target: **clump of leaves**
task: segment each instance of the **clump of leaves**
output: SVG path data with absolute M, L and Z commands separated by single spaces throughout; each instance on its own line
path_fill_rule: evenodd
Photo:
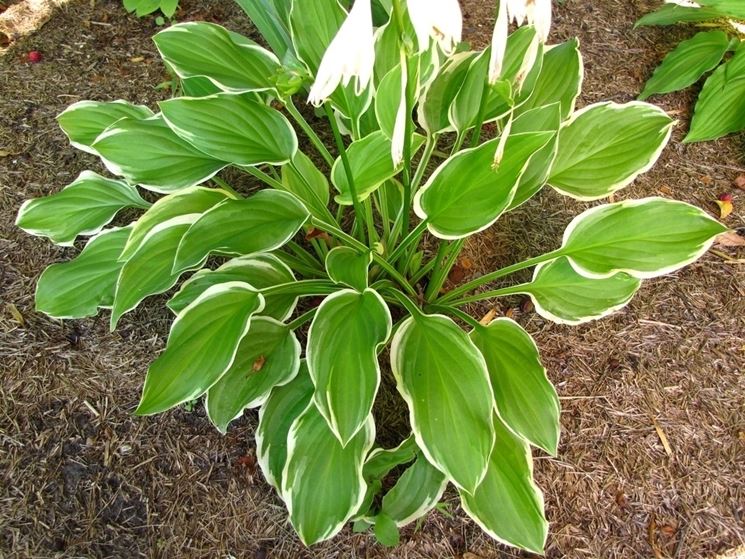
M 178 7 L 178 0 L 123 0 L 123 4 L 128 13 L 136 13 L 136 16 L 141 18 L 159 11 L 163 15 L 156 18 L 158 25 L 163 25 L 165 21 L 162 16 L 171 19 L 175 14 Z
M 58 193 L 23 204 L 17 225 L 66 247 L 89 237 L 76 259 L 49 267 L 38 281 L 36 308 L 56 318 L 82 318 L 110 308 L 111 327 L 150 296 L 176 289 L 167 304 L 175 316 L 166 348 L 148 370 L 137 414 L 151 415 L 203 397 L 208 417 L 223 433 L 246 408 L 261 408 L 256 440 L 260 468 L 286 504 L 293 527 L 307 545 L 333 537 L 351 520 L 391 546 L 399 540 L 398 529 L 436 508 L 448 483 L 457 489 L 464 510 L 494 539 L 540 553 L 547 535 L 542 493 L 532 480 L 531 445 L 555 455 L 559 438 L 559 403 L 530 334 L 506 317 L 483 325 L 462 310 L 469 303 L 522 293 L 531 296 L 538 314 L 556 323 L 577 324 L 602 317 L 626 305 L 645 280 L 675 271 L 699 258 L 725 228 L 698 208 L 659 197 L 596 205 L 571 221 L 558 248 L 447 290 L 442 288 L 467 239 L 488 228 L 547 186 L 579 200 L 599 200 L 616 193 L 652 166 L 667 143 L 674 123 L 663 111 L 647 103 L 599 103 L 574 111 L 584 74 L 577 40 L 546 46 L 551 2 L 501 4 L 491 48 L 476 52 L 460 44 L 460 12 L 457 2 L 357 0 L 348 11 L 336 1 L 238 0 L 274 52 L 213 23 L 183 23 L 158 33 L 154 40 L 165 62 L 181 78 L 184 95 L 159 103 L 158 112 L 122 101 L 76 103 L 58 117 L 73 146 L 99 156 L 114 179 L 88 171 Z M 384 371 L 380 355 L 388 355 L 396 385 L 408 408 L 412 433 L 396 449 L 377 448 L 373 408 Z M 328 147 L 296 108 L 292 97 L 307 94 L 327 118 L 334 144 Z M 218 174 L 227 167 L 246 173 L 268 188 L 244 195 Z M 133 223 L 114 227 L 108 225 L 124 207 L 141 212 Z M 504 286 L 504 279 L 526 268 L 536 268 L 531 281 Z M 299 149 L 296 131 L 302 131 L 319 161 Z M 384 478 L 404 464 L 403 475 L 384 493 Z M 508 20 L 533 22 L 508 35 Z M 304 347 L 296 333 L 309 324 Z M 425 240 L 437 250 L 423 251 Z
M 719 27 L 723 29 L 710 29 L 698 32 L 691 38 L 682 42 L 668 54 L 647 83 L 639 99 L 681 90 L 693 85 L 709 73 L 697 101 L 689 132 L 684 141 L 693 142 L 713 140 L 735 132 L 745 130 L 745 38 L 745 3 L 738 0 L 701 0 L 697 2 L 667 0 L 660 9 L 641 18 L 636 25 L 670 25 L 678 23 L 693 23 L 710 28 Z

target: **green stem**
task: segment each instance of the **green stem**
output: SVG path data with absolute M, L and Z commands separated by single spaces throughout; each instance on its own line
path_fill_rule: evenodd
M 275 179 L 268 174 L 255 167 L 246 166 L 241 168 L 251 175 L 263 182 L 269 186 L 278 190 L 285 190 L 284 185 L 279 181 Z
M 368 244 L 372 250 L 373 246 L 379 239 L 377 231 L 375 229 L 375 224 L 373 215 L 371 198 L 369 196 L 363 203 L 365 214 L 365 222 L 367 226 Z
M 433 270 L 436 264 L 436 259 L 432 258 L 413 276 L 409 280 L 412 285 L 415 285 L 430 272 Z
M 422 310 L 406 295 L 400 291 L 396 289 L 386 289 L 385 291 L 393 296 L 413 317 L 422 316 L 423 314 Z
M 430 302 L 439 295 L 439 293 L 447 277 L 447 273 L 444 271 L 446 267 L 443 263 L 453 247 L 453 243 L 440 242 L 437 254 L 435 258 L 434 271 L 433 275 L 428 284 L 425 293 L 425 300 Z
M 305 261 L 292 254 L 282 251 L 276 251 L 274 254 L 285 264 L 295 271 L 307 277 L 315 278 L 320 277 L 326 277 L 325 272 L 319 271 L 315 266 L 311 267 L 306 264 Z
M 399 258 L 405 253 L 406 249 L 414 243 L 418 241 L 426 230 L 427 226 L 426 221 L 421 221 L 414 230 L 411 231 L 401 242 L 390 256 L 389 261 L 395 265 Z
M 295 295 L 302 297 L 307 297 L 332 294 L 339 290 L 338 286 L 332 282 L 327 280 L 302 280 L 294 282 L 276 285 L 261 290 L 262 295 L 267 296 L 280 294 Z
M 448 303 L 467 293 L 496 280 L 521 270 L 535 266 L 541 263 L 553 260 L 561 255 L 561 249 L 529 259 L 501 269 L 476 279 L 463 285 L 451 291 L 436 302 L 441 303 Z
M 286 246 L 296 257 L 304 261 L 306 265 L 315 268 L 319 271 L 323 272 L 323 268 L 319 261 L 315 258 L 305 249 L 297 243 L 293 241 L 289 241 Z
M 487 102 L 489 90 L 490 89 L 488 80 L 484 87 L 481 100 L 477 117 L 476 125 L 471 139 L 470 146 L 472 148 L 476 148 L 480 140 L 481 134 L 483 127 Z
M 308 322 L 313 319 L 317 312 L 318 308 L 314 308 L 304 313 L 291 322 L 287 324 L 288 330 L 294 331 L 302 327 Z
M 480 323 L 468 314 L 450 306 L 444 305 L 432 305 L 427 307 L 427 310 L 431 309 L 437 311 L 447 314 L 449 314 L 461 320 L 475 329 L 479 329 L 484 327 Z
M 370 251 L 368 247 L 343 231 L 334 226 L 316 218 L 312 218 L 312 223 L 318 228 L 325 231 L 343 241 L 350 246 L 364 253 Z M 401 274 L 384 258 L 374 251 L 372 251 L 373 261 L 393 278 L 404 289 L 413 297 L 417 297 L 417 292 L 408 282 L 405 277 Z
M 307 121 L 294 105 L 291 98 L 289 97 L 285 106 L 289 113 L 304 132 L 316 149 L 326 162 L 329 167 L 333 167 L 334 159 L 319 137 Z
M 450 157 L 454 156 L 461 148 L 465 140 L 465 133 L 461 133 L 463 132 L 457 134 L 456 140 L 451 150 Z
M 412 197 L 412 182 L 411 171 L 412 149 L 411 140 L 413 132 L 411 115 L 413 111 L 413 97 L 414 93 L 411 84 L 408 67 L 406 68 L 407 76 L 405 106 L 406 104 L 404 141 L 403 152 L 404 163 L 403 172 L 403 182 L 404 190 L 402 214 L 402 233 L 405 237 L 408 234 L 410 225 L 410 209 Z
M 301 171 L 292 160 L 288 163 L 298 177 L 299 176 L 307 188 L 308 191 L 316 202 L 317 208 L 321 209 L 325 219 L 329 220 L 333 223 L 337 223 L 338 221 L 329 210 L 326 203 L 319 197 L 315 190 Z
M 482 292 L 478 294 L 458 299 L 454 301 L 449 301 L 448 304 L 455 307 L 490 299 L 525 293 L 529 284 L 522 284 L 518 285 L 491 291 Z
M 413 192 L 416 192 L 422 180 L 437 144 L 438 139 L 439 139 L 437 135 L 428 135 L 427 138 L 424 152 L 418 166 L 414 177 L 412 181 L 412 188 Z
M 324 109 L 330 123 L 338 150 L 344 167 L 356 218 L 358 223 L 362 223 L 364 219 L 364 215 L 357 194 L 355 183 L 347 153 L 346 148 L 333 112 L 328 104 L 324 104 Z
M 221 188 L 234 195 L 236 199 L 240 199 L 244 197 L 225 181 L 216 176 L 211 179 Z

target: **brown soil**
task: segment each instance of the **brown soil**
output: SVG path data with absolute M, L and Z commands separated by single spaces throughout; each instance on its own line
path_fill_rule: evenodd
M 528 557 L 489 541 L 447 495 L 451 514 L 433 513 L 420 526 L 404 529 L 401 547 L 392 553 L 348 529 L 332 542 L 305 550 L 289 528 L 283 506 L 257 471 L 252 447 L 256 415 L 250 412 L 223 437 L 207 423 L 200 408 L 190 413 L 183 408 L 155 418 L 139 419 L 132 416 L 147 365 L 163 346 L 170 317 L 157 300 L 132 315 L 116 333 L 109 333 L 104 319 L 61 323 L 33 312 L 34 283 L 45 266 L 76 253 L 25 235 L 12 226 L 22 200 L 58 190 L 86 168 L 99 168 L 94 159 L 69 148 L 53 117 L 79 99 L 126 99 L 152 105 L 166 94 L 154 87 L 168 79 L 149 38 L 157 30 L 151 19 L 128 18 L 116 0 L 92 4 L 79 0 L 60 10 L 42 30 L 18 43 L 0 62 L 0 272 L 3 307 L 0 311 L 0 474 L 0 557 L 227 557 L 251 558 L 338 557 Z M 545 323 L 517 299 L 502 307 L 534 333 L 563 402 L 563 435 L 558 459 L 536 456 L 536 476 L 545 492 L 551 527 L 547 556 L 577 558 L 710 557 L 745 543 L 745 493 L 742 464 L 745 459 L 745 305 L 741 251 L 723 248 L 682 272 L 646 284 L 629 308 L 611 318 L 575 329 Z M 632 22 L 652 4 L 641 0 L 565 1 L 558 9 L 554 40 L 580 35 L 587 64 L 583 104 L 605 99 L 631 100 L 658 60 L 684 32 L 669 30 L 632 30 Z M 721 192 L 734 192 L 736 212 L 725 221 L 740 227 L 745 196 L 731 185 L 744 170 L 742 137 L 691 146 L 679 144 L 690 111 L 691 93 L 655 99 L 683 122 L 657 167 L 618 197 L 662 194 L 715 210 L 713 202 Z M 484 270 L 555 247 L 565 225 L 583 206 L 548 191 L 469 244 L 469 258 Z M 241 12 L 228 2 L 184 0 L 182 17 L 216 20 L 239 32 L 251 32 Z M 469 0 L 466 5 L 466 32 L 475 44 L 489 37 L 493 1 Z M 393 399 L 381 411 L 392 438 L 404 434 L 400 401 Z M 29 49 L 43 52 L 44 62 L 30 66 L 23 59 Z M 24 317 L 20 324 L 11 305 Z

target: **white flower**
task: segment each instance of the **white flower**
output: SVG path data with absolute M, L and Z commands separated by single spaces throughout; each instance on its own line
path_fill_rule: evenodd
M 730 19 L 728 21 L 735 31 L 741 34 L 745 34 L 745 24 Z
M 321 105 L 336 89 L 341 82 L 345 87 L 349 84 L 353 77 L 357 78 L 356 91 L 358 95 L 362 93 L 372 79 L 375 58 L 373 25 L 370 0 L 356 0 L 347 18 L 325 52 L 309 95 L 309 102 L 317 106 Z
M 538 52 L 541 42 L 540 37 L 536 34 L 527 49 L 520 66 L 515 79 L 517 89 L 520 91 L 525 80 L 535 64 L 538 56 Z
M 398 108 L 394 126 L 391 149 L 393 165 L 397 168 L 403 161 L 404 146 L 406 139 L 406 120 L 410 115 L 406 115 L 407 99 L 407 80 L 408 72 L 406 64 L 406 57 L 402 50 L 401 57 L 401 100 Z
M 506 5 L 508 20 L 514 20 L 518 26 L 522 25 L 526 20 L 529 25 L 534 25 L 543 42 L 547 40 L 551 26 L 552 16 L 552 7 L 551 0 L 502 0 Z
M 492 169 L 496 171 L 499 167 L 504 157 L 507 142 L 511 133 L 513 121 L 514 112 L 510 112 L 510 114 L 503 130 L 495 154 Z
M 529 23 L 535 26 L 536 30 L 544 43 L 547 41 L 551 26 L 552 18 L 552 7 L 551 0 L 529 0 L 527 3 L 527 18 Z
M 446 54 L 452 54 L 456 45 L 461 42 L 462 30 L 462 13 L 457 0 L 407 0 L 408 12 L 416 33 L 420 52 L 426 51 L 429 46 L 430 37 L 434 38 Z
M 675 4 L 683 7 L 696 8 L 701 8 L 700 4 L 691 0 L 665 0 L 665 3 L 671 4 Z
M 500 4 L 503 1 L 506 5 L 509 20 L 514 20 L 517 25 L 519 26 L 523 24 L 527 16 L 527 6 L 528 0 L 500 0 Z
M 499 78 L 502 71 L 507 42 L 509 20 L 508 22 L 507 2 L 504 0 L 500 0 L 499 5 L 498 14 L 492 38 L 488 80 L 490 85 L 494 85 Z

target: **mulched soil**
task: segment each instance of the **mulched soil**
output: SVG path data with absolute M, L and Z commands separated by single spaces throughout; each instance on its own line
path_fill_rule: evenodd
M 433 512 L 422 524 L 404 529 L 401 547 L 391 552 L 348 529 L 331 542 L 305 550 L 287 525 L 285 509 L 257 470 L 253 442 L 256 413 L 248 413 L 223 437 L 208 424 L 200 407 L 143 419 L 132 417 L 147 365 L 163 348 L 170 319 L 159 298 L 127 317 L 118 332 L 108 332 L 105 318 L 61 323 L 33 312 L 34 284 L 44 266 L 77 253 L 23 234 L 12 225 L 22 200 L 58 190 L 86 168 L 101 169 L 93 158 L 69 148 L 53 117 L 77 99 L 124 99 L 152 105 L 168 93 L 155 87 L 168 80 L 149 37 L 157 30 L 152 20 L 127 17 L 118 1 L 75 2 L 60 10 L 43 29 L 14 46 L 0 62 L 0 367 L 0 557 L 166 557 L 313 558 L 395 557 L 418 558 L 529 557 L 489 541 L 458 507 L 456 497 L 448 492 L 449 513 Z M 648 282 L 626 311 L 578 329 L 545 323 L 521 299 L 509 300 L 497 310 L 513 316 L 535 335 L 562 400 L 562 442 L 556 460 L 536 453 L 536 477 L 545 494 L 551 530 L 546 556 L 577 558 L 711 557 L 745 543 L 745 493 L 742 464 L 745 459 L 745 306 L 742 250 L 720 247 L 699 262 L 670 277 Z M 579 35 L 587 67 L 582 105 L 600 100 L 631 101 L 663 54 L 687 33 L 683 30 L 632 30 L 632 24 L 653 2 L 640 0 L 568 0 L 557 8 L 554 41 Z M 742 226 L 745 195 L 731 184 L 745 169 L 742 136 L 688 147 L 680 143 L 690 114 L 691 92 L 654 99 L 682 122 L 658 166 L 617 198 L 662 195 L 695 203 L 715 213 L 718 194 L 734 192 L 736 212 L 725 221 L 732 227 Z M 585 206 L 547 191 L 469 244 L 463 276 L 555 248 L 566 223 Z M 239 9 L 227 2 L 184 0 L 180 19 L 210 19 L 247 34 L 252 31 Z M 477 46 L 489 39 L 493 0 L 465 1 L 467 37 Z M 391 440 L 404 434 L 405 412 L 388 379 L 378 417 Z M 41 50 L 45 61 L 34 65 L 24 62 L 27 51 Z

